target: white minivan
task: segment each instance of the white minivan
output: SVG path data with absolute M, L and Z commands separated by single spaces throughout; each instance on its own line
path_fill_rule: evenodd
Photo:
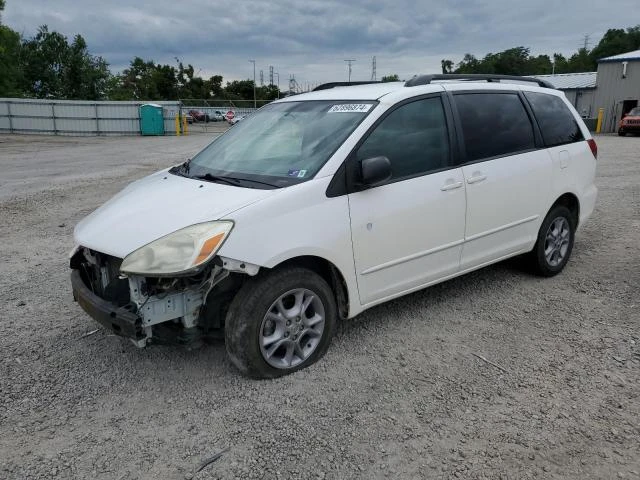
M 231 361 L 246 375 L 263 379 L 286 374 L 312 364 L 326 352 L 338 320 L 354 317 L 367 308 L 516 255 L 526 254 L 534 271 L 548 277 L 561 271 L 571 255 L 576 229 L 592 214 L 598 192 L 594 184 L 597 150 L 590 133 L 563 93 L 541 80 L 522 77 L 426 75 L 408 81 L 350 86 L 326 85 L 310 93 L 289 97 L 265 106 L 215 140 L 189 161 L 134 182 L 76 226 L 70 263 L 74 299 L 98 322 L 141 347 L 151 342 L 191 343 L 208 336 L 223 335 Z

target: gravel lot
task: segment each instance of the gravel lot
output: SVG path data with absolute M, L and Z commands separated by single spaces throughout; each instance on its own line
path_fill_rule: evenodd
M 184 479 L 225 478 L 576 478 L 640 478 L 640 138 L 599 137 L 598 206 L 591 220 L 579 231 L 573 257 L 563 274 L 549 280 L 532 277 L 511 260 L 375 308 L 341 326 L 326 357 L 313 367 L 275 381 L 253 381 L 242 377 L 230 366 L 222 342 L 194 350 L 161 346 L 141 350 L 102 329 L 88 337 L 83 335 L 99 327 L 71 299 L 67 253 L 71 249 L 74 224 L 134 179 L 183 160 L 209 141 L 209 134 L 177 138 L 71 138 L 0 136 L 0 305 L 0 478 Z M 228 447 L 225 455 L 196 474 L 200 461 Z M 480 355 L 505 369 L 506 373 L 473 355 Z

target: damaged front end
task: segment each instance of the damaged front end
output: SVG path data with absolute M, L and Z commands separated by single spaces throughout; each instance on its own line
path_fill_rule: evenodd
M 151 341 L 158 343 L 192 343 L 208 336 L 217 337 L 221 335 L 228 306 L 247 275 L 258 274 L 259 266 L 217 256 L 193 273 L 170 277 L 153 277 L 121 272 L 121 259 L 80 246 L 70 259 L 72 287 L 74 298 L 89 315 L 117 335 L 129 338 L 139 347 L 144 347 Z

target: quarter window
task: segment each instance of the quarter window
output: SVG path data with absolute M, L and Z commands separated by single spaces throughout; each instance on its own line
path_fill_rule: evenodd
M 419 100 L 400 106 L 383 119 L 381 123 L 372 131 L 356 153 L 356 159 L 360 161 L 369 158 L 380 156 L 385 156 L 390 160 L 392 167 L 392 180 L 411 177 L 427 173 L 447 166 L 449 162 L 449 143 L 445 115 L 441 99 L 438 97 Z
M 455 95 L 455 101 L 462 126 L 467 157 L 466 161 L 474 161 L 494 157 L 503 156 L 534 149 L 535 145 L 533 129 L 530 119 L 518 95 L 514 93 L 476 93 Z
M 542 93 L 530 92 L 525 92 L 525 95 L 531 106 L 540 128 L 545 145 L 548 147 L 580 141 L 584 139 L 581 131 L 574 117 L 564 102 L 557 96 Z

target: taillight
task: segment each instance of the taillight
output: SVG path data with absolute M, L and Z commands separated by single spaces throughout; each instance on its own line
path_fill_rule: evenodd
M 594 139 L 592 138 L 587 141 L 587 142 L 589 146 L 594 157 L 595 158 L 597 159 L 597 155 L 598 151 L 597 145 Z

